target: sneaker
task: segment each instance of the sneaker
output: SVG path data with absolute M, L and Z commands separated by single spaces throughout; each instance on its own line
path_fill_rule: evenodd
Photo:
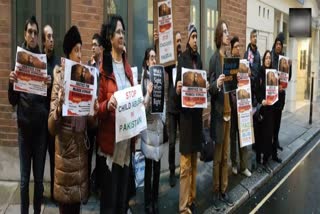
M 268 165 L 269 164 L 265 163 L 263 165 L 263 169 L 267 172 L 265 173 L 271 174 L 272 172 L 272 171 Z
M 221 195 L 220 200 L 224 202 L 230 207 L 234 206 L 234 203 L 228 195 L 227 193 L 221 193 Z
M 171 187 L 174 187 L 176 184 L 176 178 L 174 173 L 170 173 L 170 175 L 169 182 Z
M 240 173 L 244 175 L 247 177 L 251 177 L 252 174 L 251 173 L 248 169 L 246 169 Z
M 282 163 L 282 159 L 281 159 L 278 157 L 274 157 L 271 159 L 280 164 Z
M 237 167 L 232 167 L 232 173 L 235 175 L 239 174 L 238 173 Z
M 277 148 L 278 150 L 283 151 L 283 147 L 282 147 L 278 145 Z

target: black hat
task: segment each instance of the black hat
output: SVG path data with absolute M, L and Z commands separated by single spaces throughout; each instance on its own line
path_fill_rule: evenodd
M 283 47 L 283 45 L 285 38 L 284 33 L 282 32 L 280 32 L 277 36 L 275 40 L 274 47 L 275 45 L 279 40 L 281 44 Z
M 82 42 L 80 34 L 78 28 L 76 26 L 72 26 L 67 32 L 65 35 L 63 43 L 63 51 L 67 59 L 72 50 L 75 45 L 79 43 L 82 45 Z
M 234 36 L 231 40 L 230 42 L 231 44 L 231 51 L 233 48 L 235 43 L 238 42 L 239 42 L 239 37 L 238 36 Z

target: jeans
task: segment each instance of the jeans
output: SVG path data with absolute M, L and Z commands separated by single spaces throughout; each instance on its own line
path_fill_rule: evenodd
M 47 133 L 46 126 L 44 126 L 43 130 L 35 129 L 26 130 L 25 128 L 20 128 L 19 126 L 18 133 L 19 152 L 20 164 L 20 173 L 21 177 L 20 186 L 21 208 L 21 214 L 28 214 L 29 206 L 29 186 L 31 167 L 32 166 L 34 178 L 34 197 L 33 201 L 34 211 L 37 214 L 41 212 L 41 205 L 43 197 L 43 193 L 44 189 L 43 184 L 43 179 L 45 162 L 47 145 Z

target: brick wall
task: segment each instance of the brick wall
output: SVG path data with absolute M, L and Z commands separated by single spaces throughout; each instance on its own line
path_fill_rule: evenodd
M 82 62 L 87 63 L 90 58 L 92 54 L 91 47 L 92 37 L 94 33 L 100 33 L 101 25 L 103 22 L 103 17 L 104 1 L 102 0 L 71 0 L 71 25 L 76 25 L 79 29 L 81 35 L 82 41 Z
M 239 37 L 241 46 L 240 55 L 241 56 L 243 56 L 246 48 L 246 30 L 247 8 L 247 1 L 245 0 L 220 0 L 221 6 L 220 4 L 221 12 L 221 18 L 226 21 L 229 27 L 229 31 L 231 38 L 236 35 Z
M 8 101 L 7 95 L 8 81 L 9 73 L 11 69 L 10 67 L 11 57 L 11 25 L 11 0 L 1 0 L 0 3 L 0 145 L 17 145 L 17 133 L 16 122 L 13 115 L 14 110 L 11 106 Z

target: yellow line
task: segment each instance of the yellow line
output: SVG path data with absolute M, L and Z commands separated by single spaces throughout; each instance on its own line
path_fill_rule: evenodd
M 281 185 L 293 172 L 300 164 L 300 163 L 304 161 L 304 160 L 315 148 L 320 142 L 320 139 L 303 157 L 288 173 L 271 191 L 264 197 L 261 201 L 250 213 L 251 214 L 253 214 L 257 212 L 260 208 L 271 196 Z

